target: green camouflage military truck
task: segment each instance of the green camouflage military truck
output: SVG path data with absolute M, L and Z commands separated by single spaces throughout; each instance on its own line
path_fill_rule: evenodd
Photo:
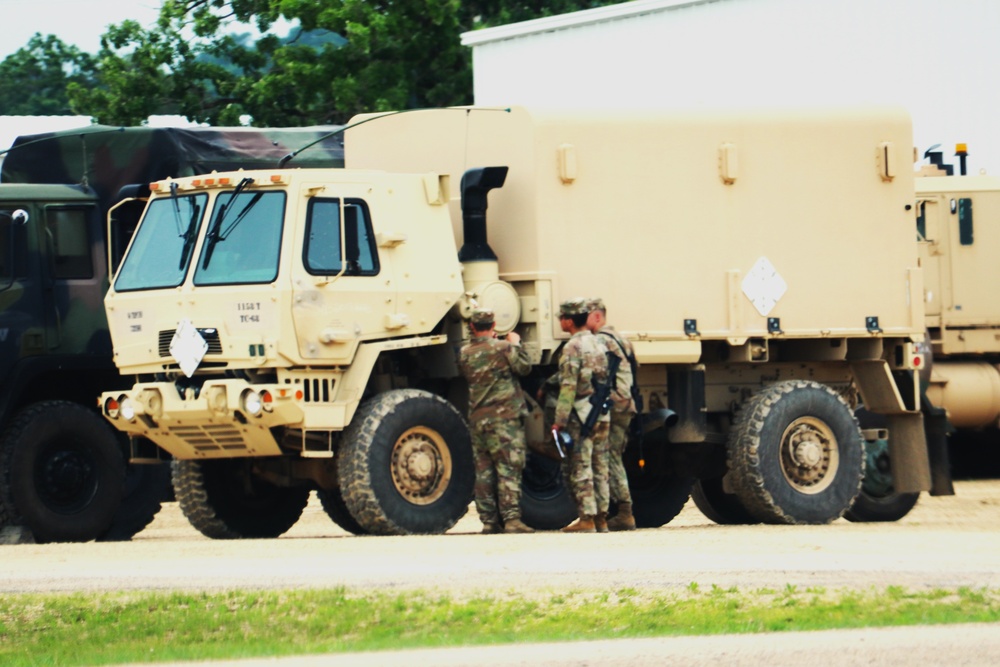
M 250 128 L 120 128 L 93 126 L 84 129 L 19 137 L 5 155 L 0 176 L 0 454 L 0 526 L 25 526 L 38 541 L 74 541 L 128 539 L 152 520 L 168 487 L 169 468 L 162 465 L 128 465 L 127 445 L 95 410 L 98 392 L 112 386 L 132 386 L 116 371 L 102 301 L 108 285 L 108 266 L 116 266 L 144 207 L 151 180 L 242 168 L 274 167 L 284 156 L 315 142 L 293 165 L 341 167 L 344 157 L 340 137 L 326 137 L 337 128 L 254 129 Z

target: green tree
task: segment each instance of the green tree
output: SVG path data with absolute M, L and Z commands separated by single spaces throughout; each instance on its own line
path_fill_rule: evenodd
M 243 116 L 251 117 L 255 125 L 297 125 L 342 123 L 358 112 L 465 104 L 471 102 L 471 53 L 460 44 L 460 34 L 466 30 L 595 6 L 612 2 L 558 0 L 551 2 L 470 2 L 466 0 L 244 0 L 165 0 L 156 28 L 148 30 L 130 21 L 112 27 L 102 38 L 97 86 L 72 85 L 68 93 L 75 106 L 105 123 L 134 125 L 153 113 L 177 113 L 196 121 L 220 125 L 238 124 Z M 234 32 L 237 26 L 252 26 L 262 36 L 255 41 Z M 279 28 L 295 26 L 287 37 L 277 35 Z
M 69 115 L 77 113 L 71 106 L 66 87 L 72 83 L 87 86 L 93 85 L 96 73 L 94 57 L 66 44 L 53 35 L 44 36 L 37 32 L 31 37 L 26 45 L 0 62 L 0 115 Z

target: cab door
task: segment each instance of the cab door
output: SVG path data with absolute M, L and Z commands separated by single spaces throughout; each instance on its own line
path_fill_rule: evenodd
M 53 204 L 45 207 L 43 216 L 37 228 L 40 235 L 39 246 L 42 252 L 41 277 L 44 307 L 46 350 L 63 354 L 94 354 L 111 355 L 111 350 L 103 304 L 103 299 L 107 286 L 101 249 L 100 217 L 96 205 L 61 205 Z
M 359 341 L 376 339 L 391 335 L 396 309 L 397 290 L 390 259 L 377 245 L 374 234 L 377 226 L 366 198 L 367 188 L 346 186 L 334 192 L 331 187 L 308 199 L 306 204 L 301 256 L 296 259 L 293 300 L 293 313 L 300 354 L 305 359 L 322 359 L 328 362 L 352 359 Z
M 921 265 L 924 271 L 925 295 L 925 312 L 929 326 L 933 328 L 941 326 L 942 311 L 947 312 L 952 306 L 952 285 L 950 263 L 950 237 L 948 229 L 947 199 L 941 196 L 924 198 L 917 200 L 917 231 Z

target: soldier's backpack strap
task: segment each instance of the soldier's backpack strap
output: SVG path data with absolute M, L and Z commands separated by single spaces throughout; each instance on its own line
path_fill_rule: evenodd
M 632 385 L 629 389 L 638 414 L 642 414 L 642 398 L 637 381 L 637 363 L 634 354 L 628 353 L 618 338 L 608 331 L 599 331 L 598 334 L 606 336 L 615 342 L 615 343 L 621 351 L 622 355 L 629 363 L 632 373 Z

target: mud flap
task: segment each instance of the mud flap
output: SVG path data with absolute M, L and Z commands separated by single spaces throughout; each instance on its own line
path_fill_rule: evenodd
M 922 392 L 921 399 L 921 406 L 924 417 L 924 426 L 926 436 L 931 478 L 930 494 L 934 496 L 955 494 L 951 474 L 948 447 L 948 436 L 953 430 L 947 418 L 946 410 L 935 406 L 928 400 L 926 393 Z
M 929 453 L 925 438 L 924 425 L 924 414 L 917 412 L 902 413 L 886 415 L 889 431 L 889 450 L 894 490 L 898 493 L 915 493 L 932 489 Z

